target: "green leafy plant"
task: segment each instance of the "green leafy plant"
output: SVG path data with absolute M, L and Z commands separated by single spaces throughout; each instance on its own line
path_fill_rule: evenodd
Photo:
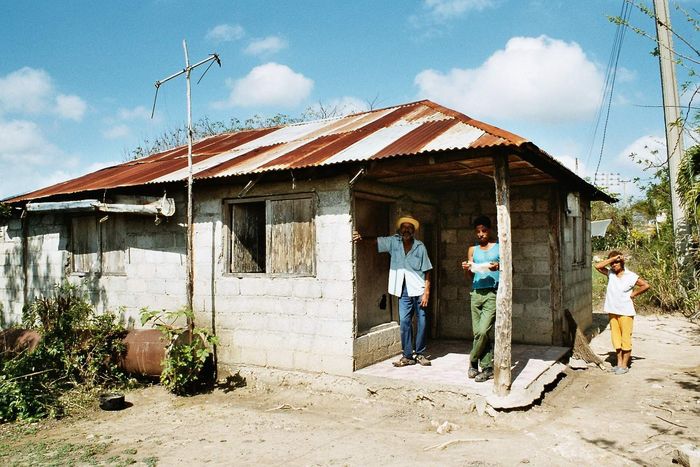
M 660 226 L 659 233 L 654 235 L 631 253 L 636 272 L 651 284 L 650 291 L 640 296 L 640 302 L 664 312 L 680 312 L 689 317 L 697 311 L 696 307 L 700 301 L 700 289 L 697 284 L 697 278 L 693 279 L 691 284 L 683 286 L 686 275 L 676 256 L 673 235 L 673 224 L 669 220 Z
M 177 311 L 161 311 L 144 308 L 141 312 L 141 325 L 151 324 L 162 333 L 167 345 L 160 381 L 170 391 L 178 395 L 189 395 L 200 391 L 212 383 L 213 368 L 207 369 L 207 363 L 211 361 L 214 346 L 218 344 L 218 338 L 208 330 L 194 325 L 194 314 L 190 309 L 184 308 Z
M 67 392 L 79 388 L 88 390 L 124 384 L 125 376 L 116 364 L 119 354 L 125 350 L 123 340 L 126 331 L 112 314 L 97 315 L 79 287 L 66 283 L 55 285 L 51 295 L 38 298 L 26 306 L 23 312 L 23 326 L 40 334 L 41 338 L 35 349 L 24 349 L 14 353 L 7 352 L 0 355 L 0 422 L 18 419 L 36 419 L 50 416 L 55 417 L 64 414 L 69 397 L 64 397 Z
M 6 219 L 11 217 L 11 206 L 3 203 L 0 203 L 0 219 Z

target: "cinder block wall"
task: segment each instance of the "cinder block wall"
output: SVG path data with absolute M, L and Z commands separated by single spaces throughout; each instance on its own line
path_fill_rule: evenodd
M 524 188 L 516 187 L 511 191 L 511 225 L 513 248 L 513 341 L 522 343 L 551 344 L 552 326 L 549 289 L 550 272 L 549 247 L 547 236 L 549 221 L 549 211 L 550 187 L 529 186 Z M 471 288 L 460 266 L 466 257 L 468 247 L 475 243 L 472 221 L 479 214 L 487 215 L 496 225 L 495 194 L 492 186 L 479 190 L 462 191 L 454 193 L 442 193 L 440 259 L 441 259 L 439 335 L 444 338 L 472 338 L 472 333 L 469 292 Z
M 310 192 L 316 192 L 316 273 L 314 277 L 274 277 L 263 274 L 228 274 L 224 243 L 227 237 L 224 224 L 223 200 L 236 197 L 244 186 L 233 186 L 208 190 L 197 195 L 195 250 L 195 308 L 199 322 L 214 326 L 221 342 L 218 348 L 219 363 L 230 366 L 240 363 L 345 375 L 353 372 L 353 322 L 354 316 L 350 197 L 346 178 L 315 183 L 303 182 L 259 185 L 245 195 L 251 197 Z
M 21 316 L 21 311 L 23 303 L 23 287 L 21 245 L 21 223 L 19 219 L 0 221 L 0 267 L 2 271 L 0 278 L 0 326 L 4 326 L 18 320 Z
M 27 282 L 28 300 L 48 293 L 53 285 L 64 277 L 66 264 L 68 264 L 67 237 L 68 229 L 61 214 L 35 214 L 26 218 L 28 235 L 27 240 L 28 251 Z M 24 294 L 25 280 L 23 266 L 23 242 L 22 221 L 18 219 L 10 219 L 0 229 L 0 264 L 2 264 L 2 274 L 0 278 L 0 301 L 2 305 L 4 325 L 20 323 L 24 302 Z
M 591 213 L 589 200 L 582 200 L 580 214 L 582 218 L 584 230 L 583 237 L 585 254 L 582 262 L 574 262 L 573 241 L 572 242 L 574 223 L 572 218 L 564 216 L 562 224 L 563 242 L 562 266 L 563 272 L 562 289 L 563 309 L 569 309 L 574 317 L 578 326 L 583 330 L 589 327 L 592 323 L 592 264 L 590 223 Z
M 181 196 L 176 199 L 177 210 L 175 216 L 156 225 L 150 216 L 126 215 L 124 225 L 125 249 L 123 274 L 76 274 L 71 272 L 71 215 L 62 213 L 29 213 L 26 221 L 28 225 L 27 284 L 28 300 L 50 293 L 53 286 L 65 280 L 82 285 L 99 313 L 108 310 L 120 314 L 126 323 L 140 328 L 139 311 L 142 307 L 173 310 L 186 305 L 185 262 L 185 230 L 177 224 L 183 222 L 185 214 L 184 200 Z M 0 302 L 3 312 L 1 324 L 8 325 L 19 322 L 24 301 L 24 280 L 22 252 L 22 228 L 20 219 L 11 219 L 0 227 L 0 266 L 2 270 L 0 277 Z
M 147 307 L 154 310 L 176 310 L 187 306 L 186 283 L 186 229 L 180 225 L 186 222 L 186 206 L 184 197 L 180 196 L 176 200 L 177 211 L 173 217 L 157 226 L 151 216 L 126 216 L 126 253 L 124 274 L 103 274 L 95 284 L 94 292 L 99 294 L 100 308 L 122 313 L 126 322 L 140 328 L 140 308 Z

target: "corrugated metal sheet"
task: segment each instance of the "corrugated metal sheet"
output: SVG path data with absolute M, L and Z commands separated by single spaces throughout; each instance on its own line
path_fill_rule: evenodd
M 207 179 L 274 170 L 283 170 L 340 163 L 411 155 L 429 151 L 477 148 L 491 146 L 519 146 L 528 141 L 518 136 L 478 121 L 429 101 L 423 101 L 343 117 L 274 128 L 267 128 L 213 136 L 193 144 L 193 170 L 195 179 Z M 185 180 L 187 176 L 187 147 L 183 146 L 109 168 L 7 200 L 14 202 L 85 191 Z

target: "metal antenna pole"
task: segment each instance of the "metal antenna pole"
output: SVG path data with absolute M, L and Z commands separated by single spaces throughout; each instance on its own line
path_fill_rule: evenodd
M 191 95 L 191 84 L 190 79 L 191 71 L 186 40 L 183 40 L 183 46 L 185 58 L 187 106 L 187 112 L 188 122 L 187 126 L 188 144 L 188 172 L 187 195 L 187 274 L 187 288 L 188 308 L 193 311 L 194 278 L 193 223 L 193 193 L 192 142 L 193 133 L 192 128 Z
M 187 112 L 188 122 L 187 126 L 188 144 L 188 167 L 187 190 L 187 227 L 186 231 L 187 277 L 187 297 L 189 310 L 193 311 L 194 279 L 193 234 L 193 193 L 192 188 L 193 184 L 192 141 L 193 137 L 192 122 L 191 99 L 191 89 L 190 76 L 193 69 L 206 63 L 216 61 L 221 67 L 221 63 L 218 54 L 212 54 L 208 57 L 190 66 L 187 44 L 183 39 L 183 46 L 185 57 L 185 68 L 155 83 L 156 91 L 156 100 L 158 90 L 161 85 L 170 80 L 185 73 L 186 80 L 187 102 Z M 192 321 L 188 318 L 188 327 L 192 327 Z M 155 110 L 155 100 L 154 98 L 153 113 Z

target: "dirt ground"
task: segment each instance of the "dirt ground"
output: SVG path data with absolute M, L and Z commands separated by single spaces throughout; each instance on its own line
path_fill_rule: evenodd
M 429 394 L 335 391 L 331 389 L 344 385 L 343 379 L 333 379 L 325 391 L 295 382 L 276 385 L 255 382 L 190 398 L 177 398 L 155 386 L 126 393 L 130 408 L 117 412 L 94 411 L 82 417 L 43 423 L 18 436 L 17 429 L 0 428 L 0 442 L 5 444 L 5 456 L 0 450 L 0 463 L 14 465 L 46 464 L 159 465 L 392 465 L 420 464 L 433 465 L 671 465 L 675 447 L 689 443 L 700 445 L 700 327 L 679 316 L 638 316 L 635 321 L 633 364 L 630 373 L 618 377 L 595 368 L 570 370 L 532 407 L 524 411 L 486 413 L 470 404 Z M 604 329 L 591 343 L 592 348 L 605 359 L 610 351 L 609 333 Z M 69 459 L 49 455 L 62 449 L 82 453 Z M 435 427 L 447 421 L 451 430 L 441 435 Z M 39 445 L 50 453 L 38 454 L 27 447 Z M 605 316 L 596 314 L 596 321 L 604 325 Z

